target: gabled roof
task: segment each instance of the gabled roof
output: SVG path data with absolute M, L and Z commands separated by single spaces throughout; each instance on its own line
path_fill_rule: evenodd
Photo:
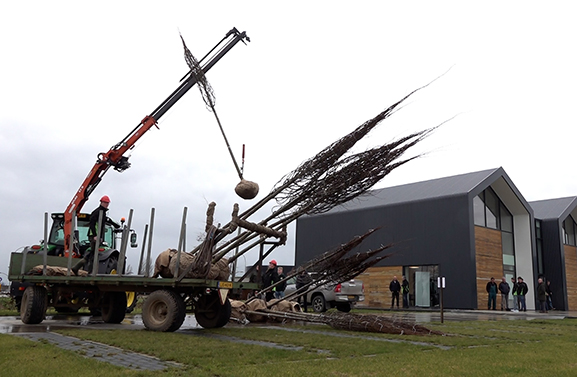
M 540 220 L 553 219 L 565 219 L 577 206 L 577 197 L 573 196 L 574 197 L 569 197 L 552 199 L 529 202 L 534 211 L 535 218 Z
M 428 199 L 454 196 L 461 195 L 465 195 L 472 191 L 488 179 L 493 177 L 497 172 L 498 176 L 506 175 L 502 168 L 491 169 L 458 175 L 403 185 L 380 189 L 370 191 L 349 202 L 342 206 L 332 209 L 329 213 L 376 207 L 378 206 L 419 201 Z

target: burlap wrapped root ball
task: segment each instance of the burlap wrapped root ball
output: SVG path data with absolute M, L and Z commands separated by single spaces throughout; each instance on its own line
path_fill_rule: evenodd
M 259 187 L 257 183 L 243 179 L 235 186 L 235 191 L 237 195 L 246 200 L 252 199 L 256 197 L 259 191 Z
M 229 300 L 231 304 L 231 319 L 235 319 L 239 321 L 240 322 L 245 322 L 247 319 L 245 314 L 244 313 L 248 308 L 245 304 L 244 302 L 236 300 Z
M 274 311 L 288 313 L 300 313 L 301 311 L 300 305 L 296 302 L 285 300 L 280 301 L 280 300 L 275 299 L 268 302 L 268 304 L 272 304 L 270 309 Z M 272 320 L 279 322 L 283 322 L 287 319 L 273 317 Z
M 223 280 L 225 281 L 229 279 L 230 271 L 228 264 L 228 259 L 222 258 L 210 266 L 210 270 L 207 276 L 199 276 L 197 270 L 194 266 L 197 262 L 199 254 L 191 255 L 185 252 L 182 252 L 180 258 L 179 275 L 192 264 L 193 268 L 186 274 L 185 278 L 204 278 L 212 280 Z M 169 269 L 173 276 L 176 269 L 177 256 L 173 255 L 170 260 Z
M 173 278 L 173 275 L 169 268 L 171 258 L 178 252 L 174 249 L 168 249 L 159 254 L 155 262 L 155 268 L 153 277 L 156 278 L 159 276 L 165 278 Z
M 264 309 L 266 309 L 266 303 L 264 300 L 260 299 L 256 299 L 246 303 L 246 307 L 247 307 L 249 311 L 256 311 Z M 250 313 L 247 313 L 246 315 L 249 321 L 252 322 L 266 322 L 267 320 L 267 316 L 263 315 L 259 315 Z
M 153 277 L 173 278 L 176 267 L 177 255 L 177 250 L 173 249 L 167 249 L 158 256 L 155 263 L 155 271 Z M 211 264 L 208 276 L 198 276 L 195 267 L 184 277 L 189 278 L 205 278 L 213 280 L 229 280 L 230 270 L 228 263 L 228 259 L 222 258 L 214 264 Z M 179 275 L 183 271 L 187 269 L 189 265 L 196 263 L 197 255 L 193 256 L 183 251 L 181 255 L 179 270 Z

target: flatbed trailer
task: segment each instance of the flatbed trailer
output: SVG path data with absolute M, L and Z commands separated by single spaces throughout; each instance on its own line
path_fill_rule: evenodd
M 134 275 L 99 274 L 91 276 L 75 276 L 68 268 L 66 276 L 52 276 L 45 273 L 49 266 L 66 267 L 68 258 L 32 254 L 12 253 L 10 258 L 9 279 L 23 284 L 25 288 L 20 310 L 21 320 L 28 324 L 42 323 L 48 307 L 66 308 L 70 311 L 76 311 L 82 307 L 87 307 L 91 310 L 100 310 L 104 323 L 119 323 L 123 321 L 126 313 L 126 292 L 140 292 L 148 294 L 142 309 L 143 324 L 149 330 L 166 332 L 178 330 L 184 321 L 187 312 L 194 313 L 197 321 L 203 328 L 215 328 L 224 326 L 230 320 L 231 306 L 228 298 L 229 292 L 259 289 L 256 283 L 184 278 L 156 278 Z M 41 275 L 28 273 L 36 266 L 42 266 Z

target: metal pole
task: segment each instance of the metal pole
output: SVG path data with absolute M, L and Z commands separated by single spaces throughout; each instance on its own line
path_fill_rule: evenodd
M 176 263 L 175 270 L 173 273 L 174 277 L 178 277 L 180 264 L 181 255 L 183 243 L 186 220 L 187 212 L 187 207 L 183 207 L 183 212 L 179 239 L 178 246 L 177 255 L 177 259 Z
M 143 236 L 143 246 L 142 244 L 140 259 L 138 267 L 138 275 L 143 275 L 143 265 L 146 243 L 147 245 L 146 239 L 148 232 L 148 224 L 146 224 Z
M 237 260 L 238 256 L 237 255 L 239 251 L 239 245 L 237 245 L 234 255 L 235 257 L 233 265 L 232 275 L 232 279 L 233 283 L 235 281 L 237 265 Z M 240 236 L 241 229 L 240 227 L 238 228 L 237 237 Z M 245 271 L 246 269 L 246 262 L 245 264 Z
M 43 276 L 46 276 L 47 258 L 47 251 L 48 253 L 47 247 L 48 235 L 47 237 L 48 229 L 48 212 L 45 212 L 44 221 L 44 230 L 43 251 Z
M 73 211 L 72 218 L 72 228 L 71 235 L 73 238 L 76 233 L 77 225 L 77 220 L 76 211 Z M 68 258 L 67 271 L 67 276 L 71 276 L 71 272 L 72 262 L 73 253 L 69 252 Z M 73 248 L 74 246 L 74 238 L 71 244 Z
M 92 276 L 96 276 L 98 273 L 99 250 L 100 244 L 101 234 L 103 230 L 103 211 L 99 211 L 98 223 L 97 230 L 97 238 L 95 244 L 95 250 L 93 250 L 93 263 Z
M 151 211 L 150 226 L 149 239 L 147 252 L 146 265 L 145 277 L 150 277 L 151 254 L 152 240 L 154 224 L 155 208 L 152 208 Z
M 133 209 L 130 209 L 129 214 L 128 223 L 124 227 L 122 235 L 120 255 L 117 267 L 117 274 L 121 276 L 123 275 L 127 245 L 129 236 L 133 214 Z

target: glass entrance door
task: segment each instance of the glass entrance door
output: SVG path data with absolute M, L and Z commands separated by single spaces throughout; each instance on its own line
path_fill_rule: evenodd
M 415 271 L 415 305 L 421 307 L 430 307 L 430 273 L 427 271 Z

